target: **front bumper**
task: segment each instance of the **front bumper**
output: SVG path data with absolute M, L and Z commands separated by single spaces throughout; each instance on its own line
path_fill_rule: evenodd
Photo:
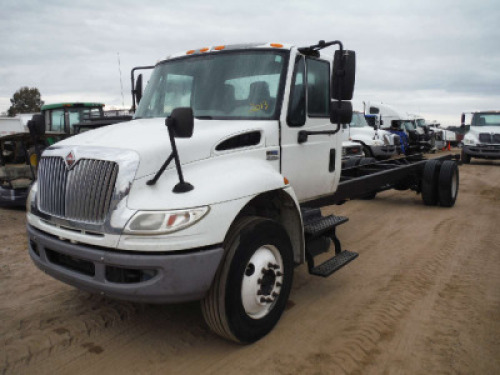
M 202 299 L 209 289 L 223 254 L 223 246 L 215 246 L 208 248 L 160 255 L 142 252 L 126 252 L 72 243 L 56 238 L 28 225 L 29 253 L 36 266 L 54 278 L 83 290 L 124 300 L 149 303 L 167 303 L 191 301 Z
M 0 187 L 0 206 L 18 206 L 20 207 L 25 206 L 27 197 L 30 189 L 11 189 Z
M 388 158 L 393 155 L 397 154 L 397 147 L 394 145 L 383 145 L 381 146 L 370 146 L 371 151 L 374 157 L 377 158 L 383 157 Z
M 465 145 L 463 148 L 463 152 L 468 155 L 478 158 L 491 159 L 500 159 L 500 145 L 491 145 L 482 144 L 478 145 Z

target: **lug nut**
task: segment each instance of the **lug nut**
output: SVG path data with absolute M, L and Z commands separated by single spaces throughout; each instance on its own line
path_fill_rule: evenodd
M 259 285 L 262 283 L 262 279 L 258 279 L 257 282 Z
M 261 304 L 262 303 L 266 303 L 267 301 L 267 299 L 263 297 L 260 299 Z
M 261 289 L 260 288 L 257 292 L 257 295 L 263 295 L 263 293 Z
M 283 273 L 279 271 L 276 272 L 276 276 L 280 277 L 278 276 L 283 276 Z
M 278 297 L 278 293 L 274 292 L 272 294 L 273 297 Z
M 279 287 L 283 286 L 282 285 L 282 283 L 278 282 L 276 282 L 276 286 Z

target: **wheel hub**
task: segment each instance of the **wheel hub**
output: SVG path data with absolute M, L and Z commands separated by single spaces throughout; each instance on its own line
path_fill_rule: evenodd
M 244 272 L 241 290 L 242 304 L 248 316 L 254 319 L 260 319 L 269 313 L 274 306 L 279 296 L 283 282 L 283 262 L 280 254 L 277 248 L 271 245 L 265 245 L 256 250 L 250 259 L 246 267 Z

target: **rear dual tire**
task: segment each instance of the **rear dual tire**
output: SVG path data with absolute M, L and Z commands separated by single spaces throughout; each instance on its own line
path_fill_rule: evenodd
M 443 207 L 451 207 L 455 204 L 458 193 L 459 183 L 459 173 L 457 163 L 451 160 L 446 160 L 442 162 L 439 160 L 430 160 L 426 162 L 423 173 L 421 189 L 422 197 L 425 205 L 439 205 Z

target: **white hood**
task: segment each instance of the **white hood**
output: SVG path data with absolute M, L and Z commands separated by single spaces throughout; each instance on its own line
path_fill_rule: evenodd
M 165 119 L 155 118 L 153 119 L 140 119 L 108 126 L 74 136 L 59 142 L 57 146 L 102 147 L 136 151 L 140 157 L 140 162 L 136 175 L 137 179 L 157 172 L 171 152 L 168 130 L 165 124 Z M 194 130 L 192 138 L 177 138 L 176 142 L 181 163 L 186 164 L 211 157 L 215 150 L 215 146 L 232 135 L 252 131 L 262 131 L 262 145 L 265 146 L 265 129 L 273 125 L 276 121 L 249 121 L 195 120 Z M 169 168 L 174 168 L 174 163 L 170 163 Z

